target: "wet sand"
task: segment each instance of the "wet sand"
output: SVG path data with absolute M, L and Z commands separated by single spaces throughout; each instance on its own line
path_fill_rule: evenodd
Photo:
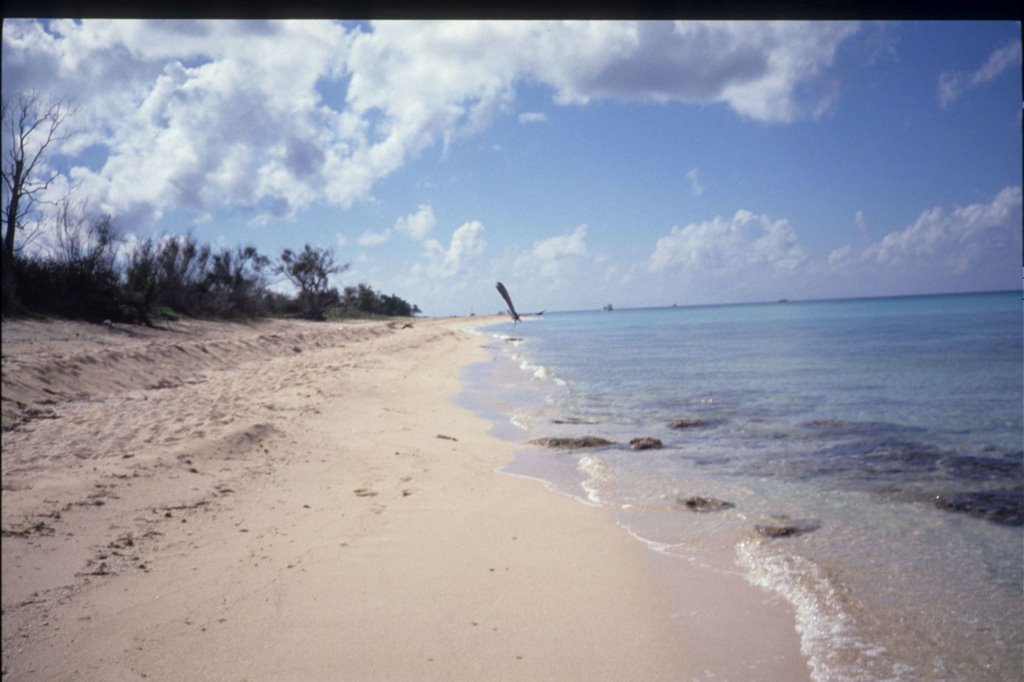
M 488 359 L 483 338 L 462 330 L 467 320 L 415 320 L 407 329 L 402 322 L 309 323 L 277 320 L 248 325 L 187 321 L 155 329 L 62 322 L 4 322 L 3 329 L 2 582 L 3 679 L 310 680 L 361 679 L 807 679 L 789 609 L 740 577 L 702 572 L 650 551 L 617 526 L 609 510 L 582 505 L 529 479 L 495 472 L 512 458 L 514 446 L 489 435 L 490 423 L 452 403 L 461 367 Z

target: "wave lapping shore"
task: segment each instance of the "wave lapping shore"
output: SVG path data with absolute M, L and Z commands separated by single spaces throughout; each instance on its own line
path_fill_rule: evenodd
M 513 340 L 503 324 L 488 328 L 500 363 L 479 377 L 480 386 L 501 385 L 510 398 L 490 410 L 525 448 L 508 469 L 543 479 L 590 504 L 615 510 L 620 522 L 654 549 L 713 571 L 737 573 L 784 599 L 796 611 L 796 627 L 814 679 L 1019 679 L 1024 672 L 1020 655 L 1024 641 L 1024 596 L 1021 592 L 1024 512 L 1024 456 L 1022 452 L 1021 313 L 1019 292 L 987 293 L 699 307 L 556 313 L 520 325 Z

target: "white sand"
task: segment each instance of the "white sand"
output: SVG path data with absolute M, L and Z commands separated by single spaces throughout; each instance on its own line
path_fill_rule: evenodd
M 489 423 L 451 403 L 461 365 L 488 359 L 481 338 L 458 330 L 458 321 L 418 320 L 407 330 L 399 323 L 320 324 L 276 321 L 249 325 L 176 322 L 171 331 L 68 323 L 8 322 L 3 325 L 2 591 L 4 680 L 46 679 L 69 680 L 608 679 L 807 679 L 790 610 L 739 577 L 702 572 L 646 549 L 616 526 L 610 513 L 550 492 L 536 481 L 496 473 L 515 448 L 488 435 Z

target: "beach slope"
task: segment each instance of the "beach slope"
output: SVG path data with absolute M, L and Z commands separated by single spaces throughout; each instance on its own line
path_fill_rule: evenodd
M 487 421 L 452 404 L 463 365 L 488 360 L 483 338 L 459 328 L 466 321 L 415 320 L 410 327 L 398 322 L 322 323 L 271 321 L 248 325 L 178 322 L 159 330 L 62 322 L 4 322 L 2 505 L 3 679 L 212 679 L 235 680 L 446 679 L 795 679 L 807 676 L 789 611 L 738 577 L 692 573 L 693 590 L 671 596 L 665 592 L 688 567 L 649 551 L 615 525 L 611 513 L 553 493 L 534 480 L 495 473 L 512 457 L 514 445 L 491 437 Z

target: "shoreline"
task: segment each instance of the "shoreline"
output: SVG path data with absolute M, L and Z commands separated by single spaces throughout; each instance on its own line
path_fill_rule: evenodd
M 613 513 L 549 492 L 539 481 L 496 471 L 511 460 L 516 446 L 490 435 L 491 422 L 454 403 L 462 367 L 489 359 L 479 337 L 457 329 L 486 322 L 479 319 L 415 320 L 410 330 L 393 323 L 259 323 L 250 327 L 210 324 L 167 339 L 155 333 L 125 344 L 98 345 L 112 330 L 65 323 L 42 344 L 30 323 L 4 323 L 4 393 L 41 399 L 34 418 L 11 429 L 5 404 L 3 472 L 3 679 L 371 679 L 388 678 L 437 679 L 686 679 L 708 677 L 774 679 L 808 677 L 791 615 L 773 596 L 735 577 L 705 574 L 650 551 L 616 525 Z
M 689 665 L 686 679 L 811 679 L 811 663 L 802 651 L 797 615 L 792 604 L 776 591 L 753 583 L 733 552 L 698 544 L 689 551 L 677 553 L 680 540 L 653 540 L 641 529 L 622 515 L 635 513 L 631 504 L 621 508 L 595 497 L 585 484 L 589 476 L 581 473 L 575 460 L 584 451 L 564 451 L 529 444 L 523 440 L 533 426 L 519 425 L 513 417 L 518 407 L 539 408 L 550 399 L 548 392 L 565 384 L 535 383 L 536 379 L 551 379 L 544 369 L 510 356 L 501 348 L 504 336 L 493 324 L 474 331 L 490 339 L 486 346 L 491 355 L 489 368 L 479 363 L 463 369 L 463 390 L 459 392 L 457 404 L 490 420 L 494 436 L 514 444 L 514 456 L 497 470 L 501 474 L 539 483 L 548 491 L 582 506 L 600 511 L 652 561 L 658 589 L 672 613 L 673 631 L 680 641 L 688 643 L 700 654 L 700 667 Z

